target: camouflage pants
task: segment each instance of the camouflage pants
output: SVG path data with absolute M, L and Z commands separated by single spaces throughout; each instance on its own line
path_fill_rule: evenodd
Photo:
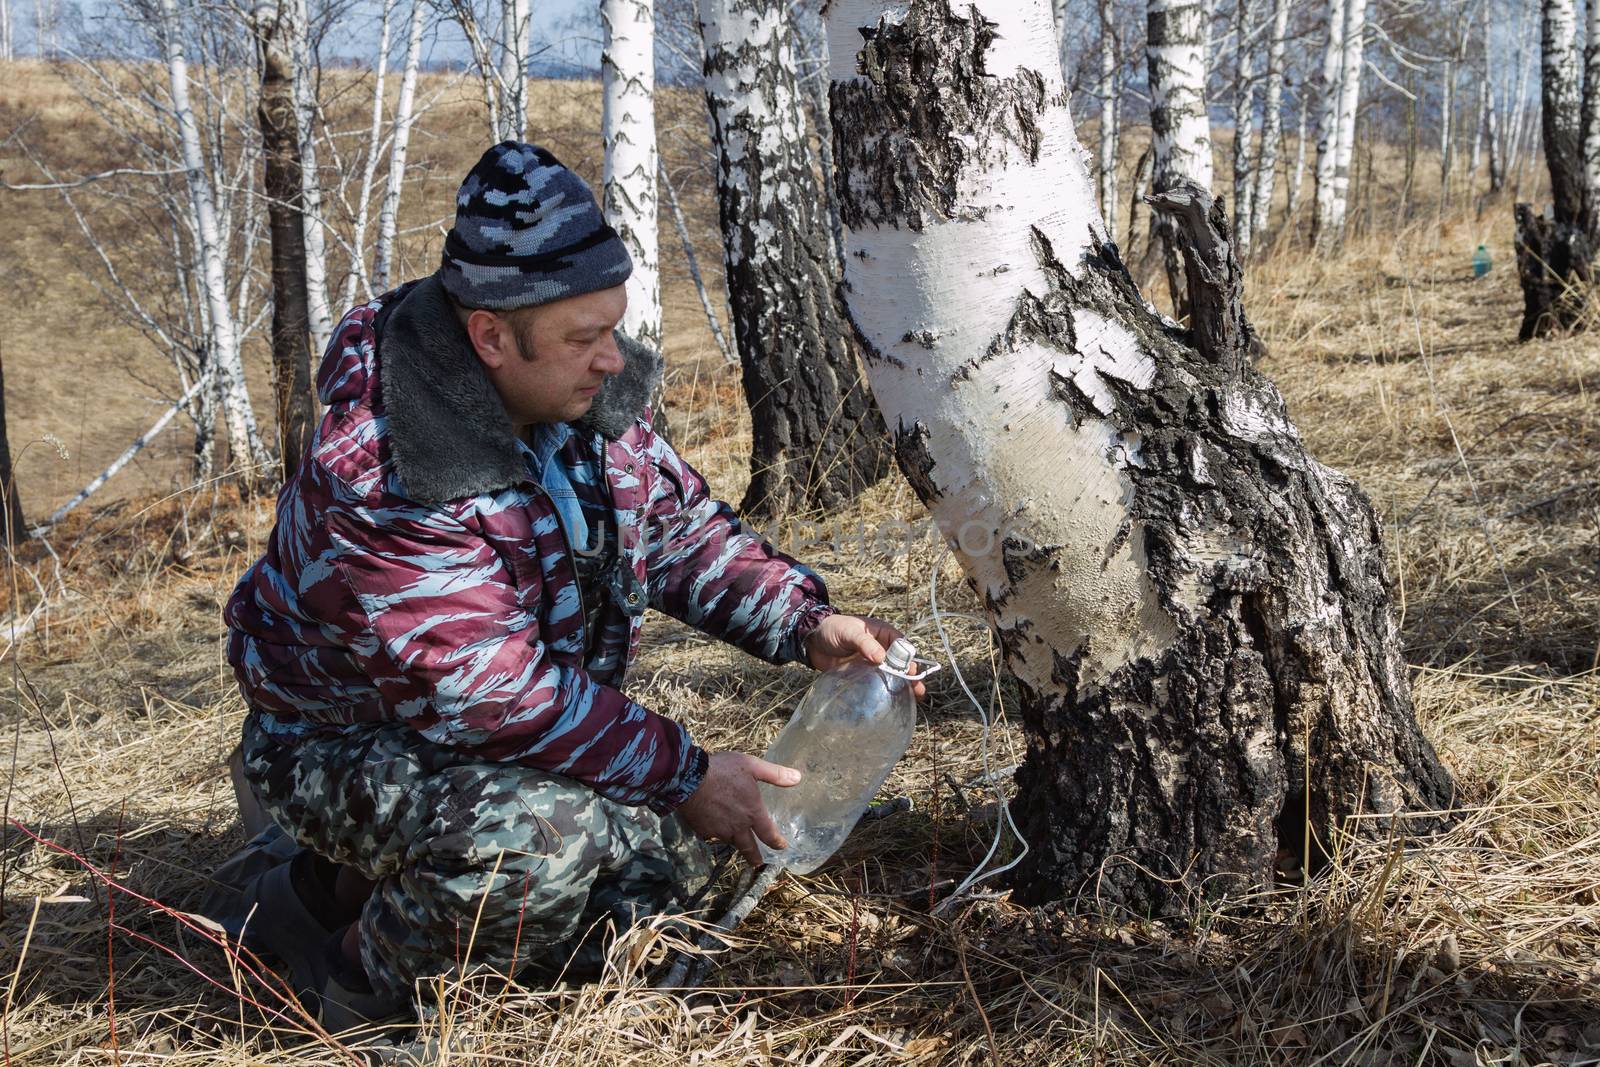
M 428 741 L 403 724 L 359 724 L 281 744 L 265 734 L 248 715 L 243 732 L 244 771 L 268 814 L 300 843 L 336 863 L 352 866 L 377 884 L 360 917 L 362 962 L 375 988 L 409 1002 L 415 979 L 454 972 L 471 946 L 471 961 L 505 973 L 526 968 L 540 978 L 593 976 L 609 930 L 621 931 L 644 916 L 678 911 L 710 873 L 704 848 L 676 819 L 609 801 L 576 781 L 512 764 L 487 761 Z

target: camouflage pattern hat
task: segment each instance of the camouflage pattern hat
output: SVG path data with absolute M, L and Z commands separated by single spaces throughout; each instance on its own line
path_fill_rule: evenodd
M 587 183 L 541 146 L 507 140 L 488 150 L 469 173 L 458 191 L 455 225 L 446 238 L 439 275 L 447 292 L 463 307 L 503 310 L 540 305 L 622 284 L 631 273 L 632 263 L 617 233 L 606 223 Z

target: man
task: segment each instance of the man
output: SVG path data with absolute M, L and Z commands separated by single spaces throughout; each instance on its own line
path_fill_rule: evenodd
M 800 773 L 739 752 L 705 752 L 680 725 L 629 700 L 618 688 L 638 646 L 642 613 L 651 606 L 773 663 L 800 661 L 822 670 L 858 655 L 879 663 L 897 631 L 882 621 L 836 613 L 817 575 L 749 533 L 648 423 L 642 408 L 660 371 L 658 355 L 617 337 L 631 262 L 585 184 L 542 148 L 508 141 L 488 150 L 464 181 L 438 272 L 349 311 L 338 328 L 317 377 L 326 413 L 303 465 L 281 492 L 267 553 L 243 576 L 228 605 L 229 657 L 249 707 L 241 745 L 244 775 L 268 815 L 304 848 L 252 887 L 253 927 L 318 997 L 325 1026 L 340 1028 L 405 1012 L 416 978 L 448 973 L 471 959 L 505 972 L 572 973 L 595 963 L 605 928 L 682 906 L 706 873 L 699 838 L 728 841 L 758 864 L 758 843 L 784 848 L 756 785 L 793 786 Z

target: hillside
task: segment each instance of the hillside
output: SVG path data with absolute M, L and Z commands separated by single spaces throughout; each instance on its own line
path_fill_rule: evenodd
M 1249 271 L 1246 303 L 1267 345 L 1265 360 L 1316 456 L 1358 478 L 1383 516 L 1420 716 L 1464 790 L 1464 821 L 1448 837 L 1405 852 L 1379 843 L 1348 847 L 1318 878 L 1207 912 L 1192 929 L 1111 912 L 1087 898 L 1032 912 L 989 892 L 936 919 L 929 905 L 982 860 L 992 835 L 993 798 L 982 784 L 983 733 L 951 670 L 931 682 L 924 726 L 888 788 L 913 798 L 915 809 L 858 831 L 835 864 L 778 886 L 710 977 L 712 989 L 688 1002 L 649 991 L 641 963 L 647 932 L 617 951 L 615 973 L 600 987 L 541 991 L 465 985 L 440 990 L 440 1018 L 461 1063 L 934 1063 L 1575 1065 L 1600 1060 L 1600 788 L 1600 345 L 1588 338 L 1516 345 L 1520 299 L 1509 254 L 1509 203 L 1475 215 L 1389 224 L 1380 201 L 1368 232 L 1331 257 L 1286 244 Z M 221 655 L 220 607 L 270 527 L 270 501 L 240 501 L 229 485 L 186 486 L 181 432 L 58 531 L 8 572 L 4 608 L 50 606 L 0 664 L 0 726 L 11 738 L 0 890 L 5 1059 L 16 1064 L 350 1062 L 274 1009 L 273 993 L 245 979 L 180 916 L 203 892 L 206 870 L 240 843 L 223 765 L 244 711 Z M 8 201 L 0 254 L 19 267 L 18 299 L 0 315 L 15 448 L 55 433 L 70 457 L 31 445 L 22 487 L 34 512 L 66 496 L 142 429 L 171 385 L 133 337 L 95 316 L 92 272 L 48 193 Z M 772 668 L 655 617 L 629 694 L 685 722 L 707 744 L 761 751 L 807 684 L 807 671 Z M 919 516 L 917 500 L 896 476 L 798 552 L 821 569 L 839 605 L 896 620 L 937 651 L 927 581 L 935 576 L 942 612 L 977 610 L 953 560 L 940 545 L 859 544 L 853 532 Z M 667 329 L 679 439 L 719 493 L 736 499 L 745 482 L 748 436 L 736 380 L 710 346 L 695 293 L 671 274 Z M 0 130 L 36 115 L 35 143 L 84 168 L 81 117 L 48 72 L 19 63 L 0 89 Z M 473 149 L 469 99 L 433 110 L 407 226 L 439 217 Z M 1022 747 L 983 627 L 948 619 L 956 666 L 1002 721 L 987 744 L 993 768 L 1014 765 Z M 558 153 L 594 176 L 594 97 L 554 83 L 544 101 Z M 705 265 L 714 267 L 708 189 L 686 187 Z M 1481 240 L 1496 254 L 1495 270 L 1474 281 L 1469 257 Z M 435 235 L 417 232 L 406 254 L 425 270 Z M 110 895 L 85 864 L 113 874 L 125 891 Z

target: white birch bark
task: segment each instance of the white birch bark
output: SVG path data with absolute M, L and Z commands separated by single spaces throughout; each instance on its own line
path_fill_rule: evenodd
M 499 76 L 502 99 L 499 113 L 502 126 L 501 139 L 524 140 L 527 123 L 527 71 L 530 27 L 529 0 L 502 0 L 501 45 Z
M 1338 153 L 1340 88 L 1342 84 L 1342 66 L 1344 58 L 1344 38 L 1347 6 L 1361 0 L 1327 0 L 1327 38 L 1323 53 L 1321 91 L 1317 113 L 1317 146 L 1314 172 L 1315 208 L 1312 221 L 1312 241 L 1317 242 L 1333 229 L 1335 185 L 1334 174 Z
M 372 295 L 372 282 L 366 267 L 366 233 L 369 221 L 371 193 L 376 174 L 381 145 L 385 97 L 385 87 L 392 18 L 396 0 L 383 0 L 378 48 L 374 63 L 374 90 L 361 180 L 357 201 L 357 215 L 352 227 L 350 268 L 347 272 L 341 304 L 346 309 L 354 304 L 358 285 L 368 296 Z
M 1578 30 L 1574 0 L 1541 0 L 1541 93 L 1544 155 L 1549 169 L 1555 218 L 1558 223 L 1577 225 L 1584 219 L 1587 196 L 1581 132 L 1582 91 L 1580 87 L 1581 70 L 1577 36 Z
M 410 137 L 414 120 L 416 90 L 422 47 L 424 0 L 412 0 L 408 26 L 406 51 L 393 128 L 388 171 L 375 242 L 372 288 L 376 294 L 386 291 L 392 286 L 399 210 Z
M 661 348 L 662 315 L 659 266 L 657 173 L 659 168 L 654 107 L 654 19 L 651 0 L 602 0 L 600 10 L 603 31 L 602 70 L 602 137 L 605 148 L 603 198 L 605 220 L 618 232 L 634 264 L 626 285 L 628 304 L 621 326 L 623 333 L 657 350 Z
M 1287 195 L 1286 210 L 1286 225 L 1293 226 L 1298 219 L 1302 198 L 1307 155 L 1306 148 L 1308 133 L 1308 116 L 1310 104 L 1309 96 L 1302 86 L 1300 107 L 1296 133 L 1296 152 Z
M 1477 106 L 1474 110 L 1475 117 L 1473 138 L 1468 167 L 1468 178 L 1475 178 L 1482 161 L 1484 139 L 1488 121 L 1488 108 L 1489 82 L 1486 78 L 1480 82 Z
M 1440 181 L 1441 207 L 1447 207 L 1450 199 L 1450 178 L 1454 160 L 1454 114 L 1457 105 L 1455 91 L 1456 68 L 1453 60 L 1447 58 L 1442 65 L 1440 124 Z
M 0 59 L 9 62 L 13 57 L 13 38 L 10 0 L 0 0 Z
M 1506 172 L 1503 145 L 1503 138 L 1497 105 L 1497 94 L 1491 81 L 1486 78 L 1485 113 L 1485 134 L 1487 142 L 1490 193 L 1498 193 L 1503 187 Z
M 1252 142 L 1254 137 L 1254 57 L 1252 40 L 1253 6 L 1249 0 L 1236 0 L 1236 20 L 1235 76 L 1233 89 L 1234 131 L 1232 158 L 1232 187 L 1234 238 L 1237 255 L 1242 261 L 1249 256 L 1252 238 L 1254 213 L 1253 200 L 1254 186 Z
M 310 44 L 309 12 L 306 0 L 292 0 L 291 58 L 294 72 L 297 124 L 301 151 L 302 220 L 305 239 L 308 315 L 313 351 L 320 358 L 332 334 L 333 321 L 328 288 L 325 218 L 320 175 L 318 169 L 315 131 L 318 108 L 316 78 Z
M 699 24 L 705 48 L 705 94 L 717 156 L 717 193 L 734 335 L 742 366 L 744 391 L 752 416 L 751 479 L 739 511 L 769 517 L 797 506 L 835 508 L 875 482 L 887 468 L 882 426 L 860 375 L 853 337 L 837 293 L 837 274 L 829 248 L 824 201 L 816 179 L 795 64 L 793 27 L 783 0 L 699 0 Z M 1055 54 L 1048 21 L 1039 25 Z
M 190 99 L 190 90 L 180 22 L 175 0 L 160 0 L 162 46 L 192 214 L 192 219 L 211 355 L 232 446 L 239 462 L 250 470 L 245 479 L 253 482 L 267 462 L 267 454 L 259 434 L 244 379 L 234 319 L 227 289 L 222 238 L 217 219 L 215 197 L 202 148 L 199 128 Z
M 1592 244 L 1600 245 L 1600 0 L 1587 0 L 1586 15 L 1584 94 L 1582 109 L 1582 140 L 1585 165 L 1589 235 Z
M 1117 177 L 1119 129 L 1117 115 L 1121 89 L 1118 69 L 1117 40 L 1113 0 L 1099 0 L 1099 126 L 1097 167 L 1098 173 L 1099 200 L 1107 231 L 1114 238 L 1117 231 Z M 1065 63 L 1065 40 L 1063 35 L 1063 63 Z
M 1252 196 L 1253 229 L 1262 239 L 1271 226 L 1271 212 L 1282 137 L 1282 94 L 1286 76 L 1284 65 L 1290 8 L 1289 0 L 1274 0 L 1272 24 L 1265 75 L 1266 84 L 1263 107 L 1263 124 Z
M 1348 207 L 1349 188 L 1361 89 L 1363 79 L 1368 0 L 1347 0 L 1337 121 L 1338 131 L 1337 151 L 1332 175 L 1333 187 L 1330 237 L 1342 239 Z
M 1056 36 L 1058 60 L 1064 82 L 1070 80 L 1068 36 L 1068 0 L 1052 0 L 1053 25 Z M 1110 0 L 1101 0 L 1102 27 L 1106 24 L 1104 10 Z
M 873 390 L 894 438 L 901 469 L 949 542 L 997 637 L 1018 690 L 1028 749 L 1012 807 L 1031 849 L 1016 884 L 1026 904 L 1087 891 L 1138 908 L 1271 883 L 1279 814 L 1331 801 L 1300 828 L 1314 836 L 1333 810 L 1383 812 L 1446 800 L 1450 784 L 1416 728 L 1383 575 L 1379 525 L 1355 487 L 1307 455 L 1275 389 L 1251 367 L 1234 263 L 1215 257 L 1189 265 L 1196 348 L 1178 343 L 1136 291 L 1117 257 L 1107 255 L 1087 162 L 1068 113 L 1045 0 L 834 0 L 829 10 L 837 162 L 848 248 L 845 289 Z M 1213 346 L 1214 332 L 1223 288 L 1234 312 L 1232 342 Z M 1327 754 L 1368 748 L 1372 763 Z M 1200 201 L 1189 185 L 1161 202 Z
M 1153 188 L 1159 193 L 1186 177 L 1209 189 L 1213 183 L 1212 145 L 1205 101 L 1207 5 L 1204 0 L 1147 0 L 1147 58 L 1151 99 L 1151 115 L 1154 152 Z

